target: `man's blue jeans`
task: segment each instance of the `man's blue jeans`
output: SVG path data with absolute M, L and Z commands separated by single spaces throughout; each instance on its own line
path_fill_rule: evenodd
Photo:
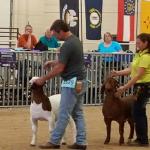
M 86 88 L 86 81 L 83 81 L 83 88 L 81 92 L 77 94 L 74 88 L 65 88 L 63 87 L 61 91 L 61 97 L 60 108 L 57 123 L 56 121 L 56 125 L 52 133 L 50 141 L 51 143 L 59 145 L 68 123 L 71 114 L 75 122 L 77 131 L 76 139 L 76 143 L 80 145 L 86 145 L 86 138 L 85 123 L 83 113 L 83 96 L 85 92 Z

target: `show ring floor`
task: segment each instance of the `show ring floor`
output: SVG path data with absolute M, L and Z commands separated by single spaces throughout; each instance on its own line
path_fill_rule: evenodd
M 32 135 L 31 128 L 30 119 L 29 108 L 10 108 L 8 109 L 4 108 L 0 108 L 0 150 L 39 150 L 38 145 L 42 144 L 48 141 L 48 122 L 43 121 L 39 121 L 39 128 L 37 146 L 35 147 L 30 147 L 31 133 Z M 127 144 L 121 146 L 120 147 L 118 143 L 119 141 L 119 133 L 118 124 L 114 122 L 112 124 L 112 133 L 111 140 L 109 145 L 104 145 L 103 143 L 105 139 L 106 135 L 106 131 L 104 121 L 103 122 L 102 107 L 100 106 L 85 106 L 84 109 L 86 121 L 87 130 L 88 146 L 88 150 L 141 150 L 146 149 L 150 150 L 150 147 L 146 148 L 139 147 L 135 147 L 127 146 Z M 129 127 L 127 122 L 125 125 L 125 132 L 124 134 L 125 140 L 126 142 L 129 134 Z M 150 128 L 150 104 L 148 104 L 147 107 L 147 111 L 149 126 L 149 130 Z M 72 144 L 71 135 L 69 128 L 68 127 L 68 135 L 66 136 L 69 136 L 68 144 Z M 67 146 L 62 146 L 62 150 L 67 150 Z M 150 137 L 150 129 L 149 131 L 149 139 Z

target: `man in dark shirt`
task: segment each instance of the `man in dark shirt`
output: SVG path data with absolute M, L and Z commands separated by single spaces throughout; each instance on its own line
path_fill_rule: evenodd
M 83 113 L 83 95 L 85 92 L 86 86 L 85 75 L 86 77 L 85 71 L 83 55 L 83 48 L 81 43 L 79 39 L 69 31 L 69 29 L 66 23 L 65 23 L 61 20 L 56 20 L 51 27 L 51 31 L 52 30 L 54 35 L 57 39 L 65 41 L 61 48 L 60 49 L 58 60 L 54 61 L 50 61 L 46 62 L 45 66 L 43 67 L 48 68 L 49 66 L 53 66 L 53 69 L 46 75 L 37 80 L 36 81 L 37 84 L 42 85 L 46 82 L 45 81 L 50 79 L 60 74 L 63 80 L 62 82 L 61 99 L 60 108 L 58 120 L 56 124 L 56 126 L 51 135 L 50 141 L 44 145 L 39 146 L 42 149 L 51 149 L 56 148 L 54 149 L 60 148 L 60 142 L 65 130 L 69 120 L 71 114 L 75 122 L 77 131 L 76 142 L 72 145 L 69 146 L 69 148 L 74 149 L 81 149 L 85 150 L 86 148 L 86 138 L 85 123 Z

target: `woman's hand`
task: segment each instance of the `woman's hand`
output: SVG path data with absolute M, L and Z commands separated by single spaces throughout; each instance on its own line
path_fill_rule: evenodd
M 110 76 L 113 77 L 118 76 L 118 71 L 115 70 L 111 71 L 111 72 Z
M 124 86 L 120 86 L 117 90 L 117 92 L 121 93 L 121 94 L 126 90 Z
M 126 89 L 125 86 L 121 86 L 116 90 L 118 91 L 114 94 L 119 97 L 124 93 Z

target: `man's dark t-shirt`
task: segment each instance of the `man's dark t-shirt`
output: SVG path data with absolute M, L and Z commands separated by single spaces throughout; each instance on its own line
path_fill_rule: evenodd
M 80 41 L 75 35 L 72 35 L 68 37 L 68 38 L 64 43 L 60 49 L 59 60 L 62 63 L 66 65 L 65 69 L 62 73 L 61 76 L 64 80 L 68 80 L 74 77 L 77 77 L 78 80 L 82 80 L 85 79 L 85 70 L 83 54 L 83 47 Z

